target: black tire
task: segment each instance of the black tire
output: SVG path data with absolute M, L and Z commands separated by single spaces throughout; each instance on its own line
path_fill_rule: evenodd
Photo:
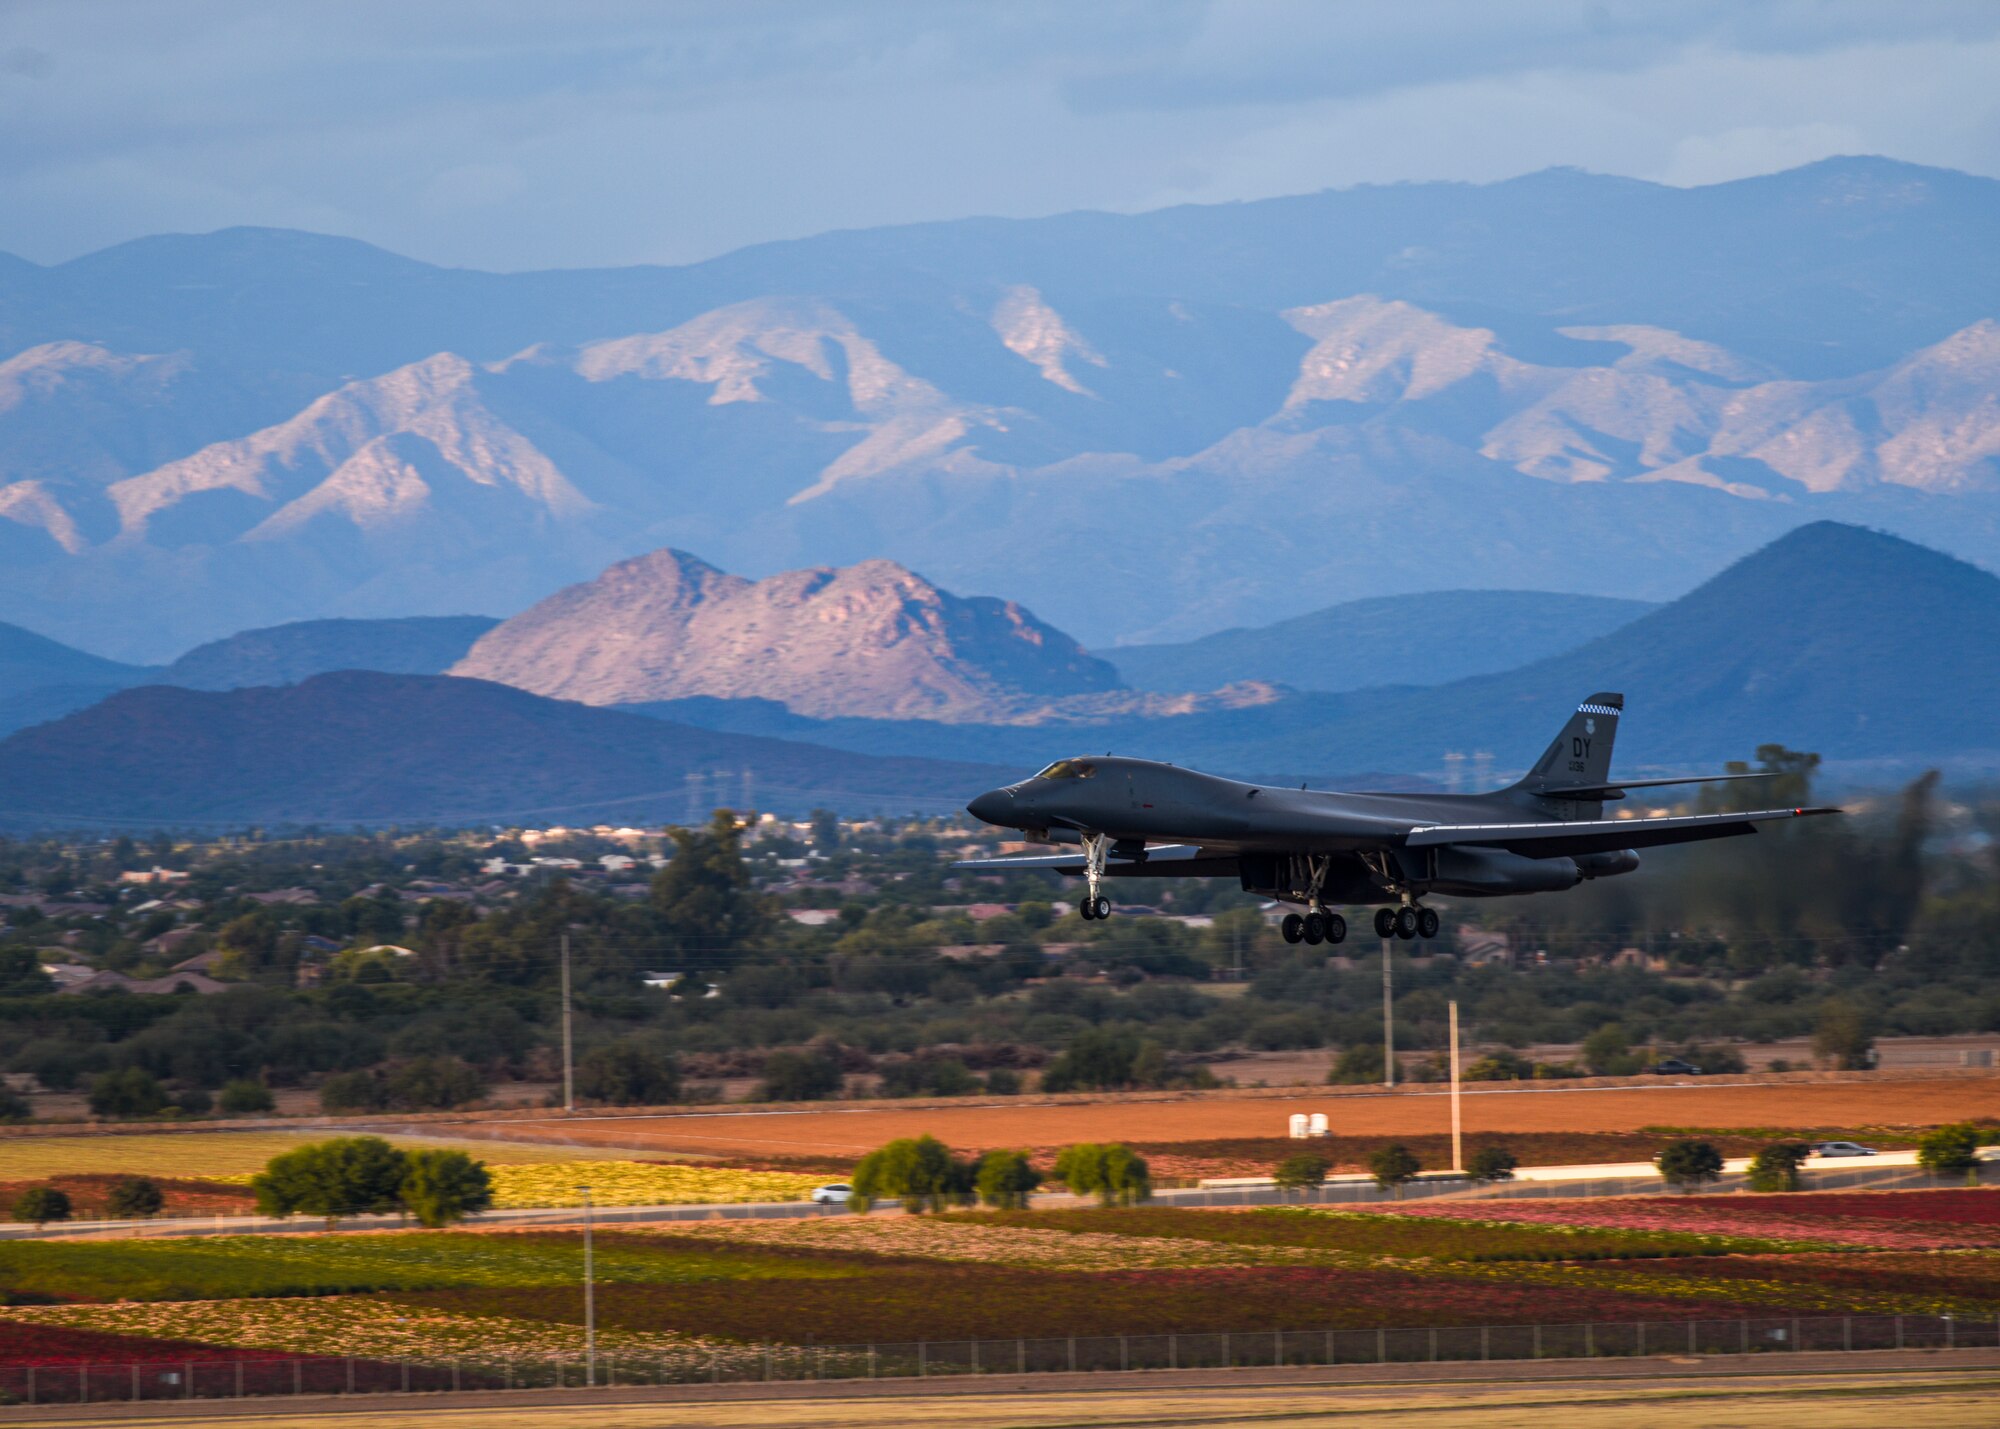
M 1095 917 L 1100 920 L 1108 919 L 1112 914 L 1112 906 L 1107 896 L 1100 896 L 1095 903 Z
M 1386 939 L 1396 935 L 1396 909 L 1384 907 L 1377 910 L 1373 919 L 1375 932 L 1378 937 Z
M 1343 943 L 1347 935 L 1347 923 L 1343 916 L 1336 913 L 1325 914 L 1326 929 L 1326 941 L 1330 944 Z
M 1094 920 L 1096 916 L 1094 901 L 1087 896 L 1079 901 L 1078 910 L 1082 919 L 1086 921 Z
M 1325 936 L 1324 921 L 1321 915 L 1315 912 L 1309 912 L 1304 919 L 1303 933 L 1306 944 L 1316 946 L 1323 942 Z
M 1421 938 L 1428 939 L 1436 938 L 1440 930 L 1441 922 L 1438 914 L 1430 908 L 1421 908 L 1418 913 L 1418 933 Z
M 1298 913 L 1289 913 L 1283 918 L 1280 925 L 1281 936 L 1287 944 L 1298 944 L 1303 940 L 1304 919 Z
M 1412 940 L 1417 936 L 1419 921 L 1418 912 L 1414 907 L 1406 906 L 1396 913 L 1396 935 L 1402 940 Z

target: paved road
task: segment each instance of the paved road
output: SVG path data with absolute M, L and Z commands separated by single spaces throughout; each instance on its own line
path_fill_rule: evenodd
M 1752 1423 L 1786 1429 L 1803 1421 L 1828 1429 L 1902 1422 L 1906 1414 L 1937 1426 L 1989 1426 L 2000 1382 L 2000 1350 L 1876 1351 L 1631 1360 L 1548 1360 L 1507 1364 L 1372 1365 L 966 1377 L 948 1380 L 850 1381 L 337 1397 L 10 1407 L 10 1422 L 91 1425 L 260 1423 L 305 1426 L 339 1421 L 398 1426 L 435 1412 L 473 1429 L 823 1429 L 860 1422 L 926 1429 L 946 1421 L 963 1429 L 1009 1429 L 1263 1424 L 1272 1429 L 1323 1425 L 1329 1416 L 1407 1426 L 1562 1424 L 1608 1429 L 1637 1423 Z

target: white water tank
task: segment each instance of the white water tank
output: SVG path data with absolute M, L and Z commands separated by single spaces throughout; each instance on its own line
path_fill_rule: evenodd
M 1292 1139 L 1305 1139 L 1309 1134 L 1308 1126 L 1309 1122 L 1308 1115 L 1301 1113 L 1294 1113 L 1289 1116 L 1289 1134 Z
M 1324 1137 L 1329 1135 L 1329 1121 L 1326 1113 L 1311 1113 L 1307 1134 L 1313 1137 Z

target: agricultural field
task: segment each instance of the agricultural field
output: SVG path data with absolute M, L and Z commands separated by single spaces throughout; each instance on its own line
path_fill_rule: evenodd
M 1226 1211 L 1152 1207 L 845 1216 L 785 1221 L 676 1222 L 597 1233 L 598 1323 L 605 1353 L 637 1355 L 699 1346 L 748 1356 L 760 1346 L 1111 1334 L 1735 1319 L 1744 1315 L 1911 1314 L 1992 1318 L 2000 1309 L 2000 1189 L 1439 1204 L 1351 1212 L 1298 1207 Z M 572 1231 L 453 1231 L 0 1244 L 0 1364 L 64 1354 L 62 1335 L 86 1336 L 91 1356 L 181 1357 L 159 1342 L 200 1345 L 208 1353 L 300 1354 L 490 1364 L 576 1352 L 581 1342 L 581 1237 Z
M 255 1209 L 249 1181 L 271 1157 L 331 1135 L 315 1133 L 203 1133 L 25 1138 L 0 1142 L 0 1207 L 8 1204 L 30 1185 L 52 1184 L 69 1194 L 78 1219 L 101 1215 L 112 1184 L 123 1174 L 145 1174 L 157 1182 L 165 1195 L 164 1216 L 247 1214 Z M 497 1209 L 580 1206 L 586 1184 L 596 1205 L 615 1206 L 798 1200 L 826 1176 L 791 1170 L 747 1169 L 693 1161 L 638 1161 L 622 1159 L 617 1151 L 409 1136 L 385 1137 L 404 1149 L 455 1148 L 488 1163 Z
M 1449 1135 L 1449 1097 L 1434 1085 L 1383 1092 L 1344 1088 L 1276 1097 L 1164 1094 L 1051 1103 L 1036 1099 L 1007 1104 L 900 1106 L 890 1103 L 848 1103 L 819 1110 L 626 1117 L 605 1121 L 531 1120 L 504 1123 L 505 1134 L 515 1145 L 545 1138 L 576 1146 L 619 1147 L 628 1155 L 697 1154 L 764 1163 L 787 1157 L 858 1157 L 891 1139 L 928 1133 L 963 1149 L 1048 1146 L 1113 1139 L 1165 1149 L 1167 1144 L 1284 1137 L 1290 1113 L 1325 1111 L 1338 1137 L 1416 1139 Z M 1823 1128 L 1893 1128 L 2000 1117 L 2000 1078 L 1972 1077 L 1827 1083 L 1803 1081 L 1750 1084 L 1721 1081 L 1610 1088 L 1475 1086 L 1464 1094 L 1465 1130 L 1474 1135 L 1637 1133 L 1659 1126 L 1750 1127 L 1800 1134 Z

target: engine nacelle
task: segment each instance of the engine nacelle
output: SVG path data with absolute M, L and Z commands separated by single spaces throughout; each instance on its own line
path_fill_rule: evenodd
M 1575 856 L 1574 860 L 1582 877 L 1588 879 L 1616 876 L 1631 873 L 1640 866 L 1640 858 L 1634 850 L 1620 850 Z
M 1430 891 L 1450 895 L 1489 896 L 1563 891 L 1574 887 L 1585 876 L 1579 868 L 1579 861 L 1566 857 L 1534 859 L 1500 849 L 1465 845 L 1447 845 L 1435 849 L 1435 870 L 1428 882 Z

